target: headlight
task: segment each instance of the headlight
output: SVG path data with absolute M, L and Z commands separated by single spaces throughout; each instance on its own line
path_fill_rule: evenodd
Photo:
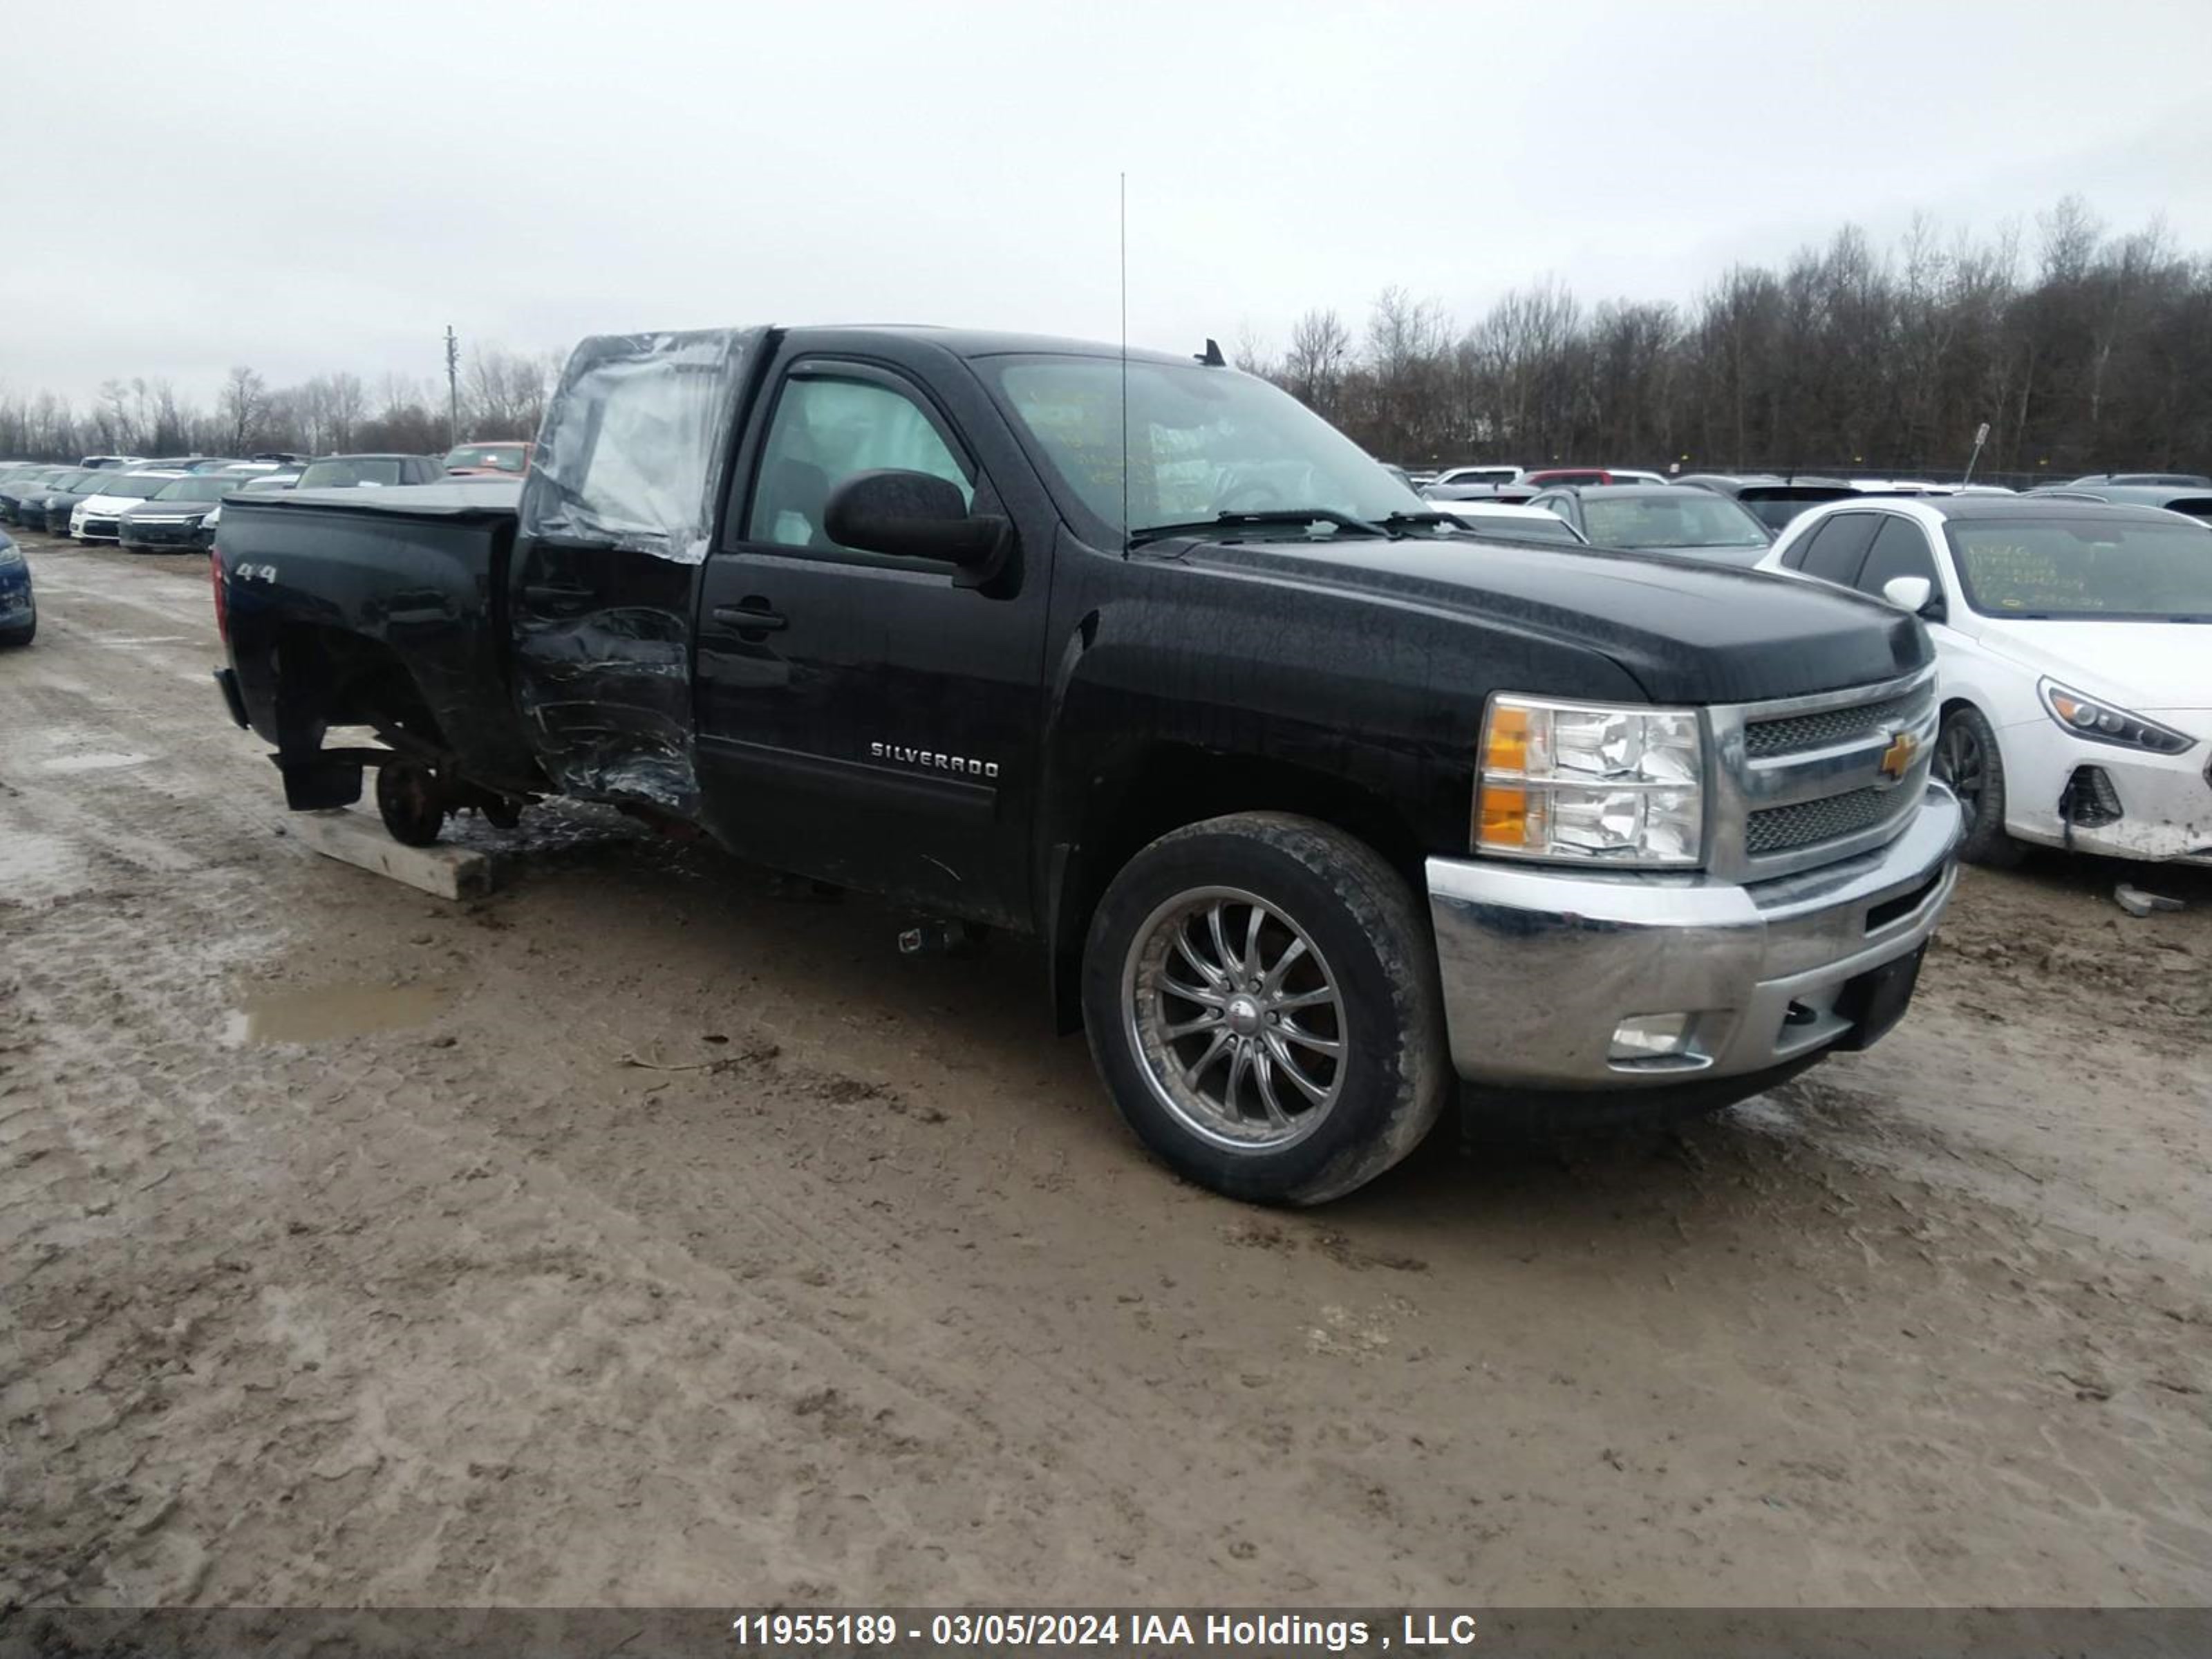
M 12 542 L 0 542 L 0 568 L 11 568 L 25 562 L 22 553 Z
M 2193 746 L 2195 738 L 2131 713 L 2084 696 L 2045 678 L 2038 684 L 2042 701 L 2053 719 L 2075 735 L 2091 740 L 2170 756 L 2183 753 Z
M 1701 860 L 1703 749 L 1699 718 L 1693 710 L 1609 708 L 1500 695 L 1493 696 L 1486 714 L 1472 841 L 1474 851 L 1534 859 L 1598 861 L 1617 866 L 1691 867 Z

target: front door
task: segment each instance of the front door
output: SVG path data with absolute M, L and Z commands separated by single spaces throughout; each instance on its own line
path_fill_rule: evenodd
M 964 434 L 950 409 L 912 379 L 882 363 L 804 354 L 787 362 L 750 448 L 748 488 L 731 492 L 725 534 L 702 576 L 696 663 L 700 781 L 708 818 L 725 843 L 771 866 L 900 898 L 950 915 L 1020 925 L 1030 920 L 1029 816 L 1035 793 L 1047 549 L 1017 547 L 1005 574 L 982 588 L 960 585 L 951 566 L 842 548 L 827 536 L 823 512 L 830 489 L 853 473 L 886 467 L 925 471 L 957 483 L 975 512 L 1006 511 L 984 459 L 1002 469 L 1024 465 L 976 392 Z
M 767 337 L 763 330 L 594 337 L 574 352 L 541 434 L 524 492 L 507 597 L 517 709 L 528 740 L 557 793 L 622 804 L 690 823 L 701 816 L 694 748 L 690 630 L 736 415 Z

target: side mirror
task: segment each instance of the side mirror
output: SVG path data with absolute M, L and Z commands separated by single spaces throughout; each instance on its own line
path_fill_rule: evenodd
M 1934 593 L 1933 586 L 1928 578 L 1907 575 L 1892 578 L 1883 585 L 1882 596 L 1889 604 L 1910 613 L 1927 615 Z
M 840 545 L 890 556 L 939 561 L 969 569 L 994 565 L 1004 553 L 1011 527 L 1002 517 L 971 514 L 957 487 L 945 478 L 909 470 L 876 470 L 853 474 L 831 489 L 824 509 L 823 527 L 830 538 Z

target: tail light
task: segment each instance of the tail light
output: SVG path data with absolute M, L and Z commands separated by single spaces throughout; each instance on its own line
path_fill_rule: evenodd
M 219 556 L 210 551 L 209 566 L 213 594 L 214 612 L 219 637 L 224 644 L 228 645 L 227 600 L 227 588 L 223 564 Z

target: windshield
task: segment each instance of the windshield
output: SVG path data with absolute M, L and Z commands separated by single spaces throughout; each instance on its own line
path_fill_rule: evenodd
M 516 444 L 458 446 L 446 455 L 444 464 L 448 469 L 468 468 L 488 468 L 519 474 L 525 470 L 524 446 Z
M 120 499 L 146 499 L 154 496 L 175 480 L 157 477 L 104 474 L 98 488 L 99 495 Z
M 303 489 L 398 484 L 401 480 L 402 463 L 397 459 L 363 458 L 331 459 L 313 463 L 303 471 L 297 483 Z
M 1960 583 L 1969 606 L 1983 615 L 2022 619 L 2212 621 L 2212 531 L 2184 523 L 2152 524 L 2085 518 L 2063 520 L 1951 522 L 1946 526 Z
M 1584 531 L 1591 543 L 1596 546 L 1638 549 L 1765 546 L 1767 538 L 1759 521 L 1733 501 L 1703 492 L 1669 488 L 1649 495 L 1583 499 Z
M 1127 370 L 1127 527 L 1132 530 L 1211 521 L 1223 513 L 1263 513 L 1320 509 L 1362 520 L 1425 512 L 1427 504 L 1352 442 L 1290 396 L 1264 381 L 1221 368 L 1132 361 Z M 1122 363 L 1115 358 L 1056 357 L 984 358 L 976 366 L 996 379 L 1005 403 L 1066 488 L 1110 534 L 1123 529 Z M 1248 533 L 1306 534 L 1308 526 L 1254 526 Z
M 209 476 L 197 476 L 173 481 L 152 498 L 161 501 L 216 501 L 237 488 L 238 479 Z
M 69 493 L 83 490 L 88 493 L 102 480 L 112 476 L 97 470 L 82 470 L 61 474 L 50 482 L 53 493 Z

